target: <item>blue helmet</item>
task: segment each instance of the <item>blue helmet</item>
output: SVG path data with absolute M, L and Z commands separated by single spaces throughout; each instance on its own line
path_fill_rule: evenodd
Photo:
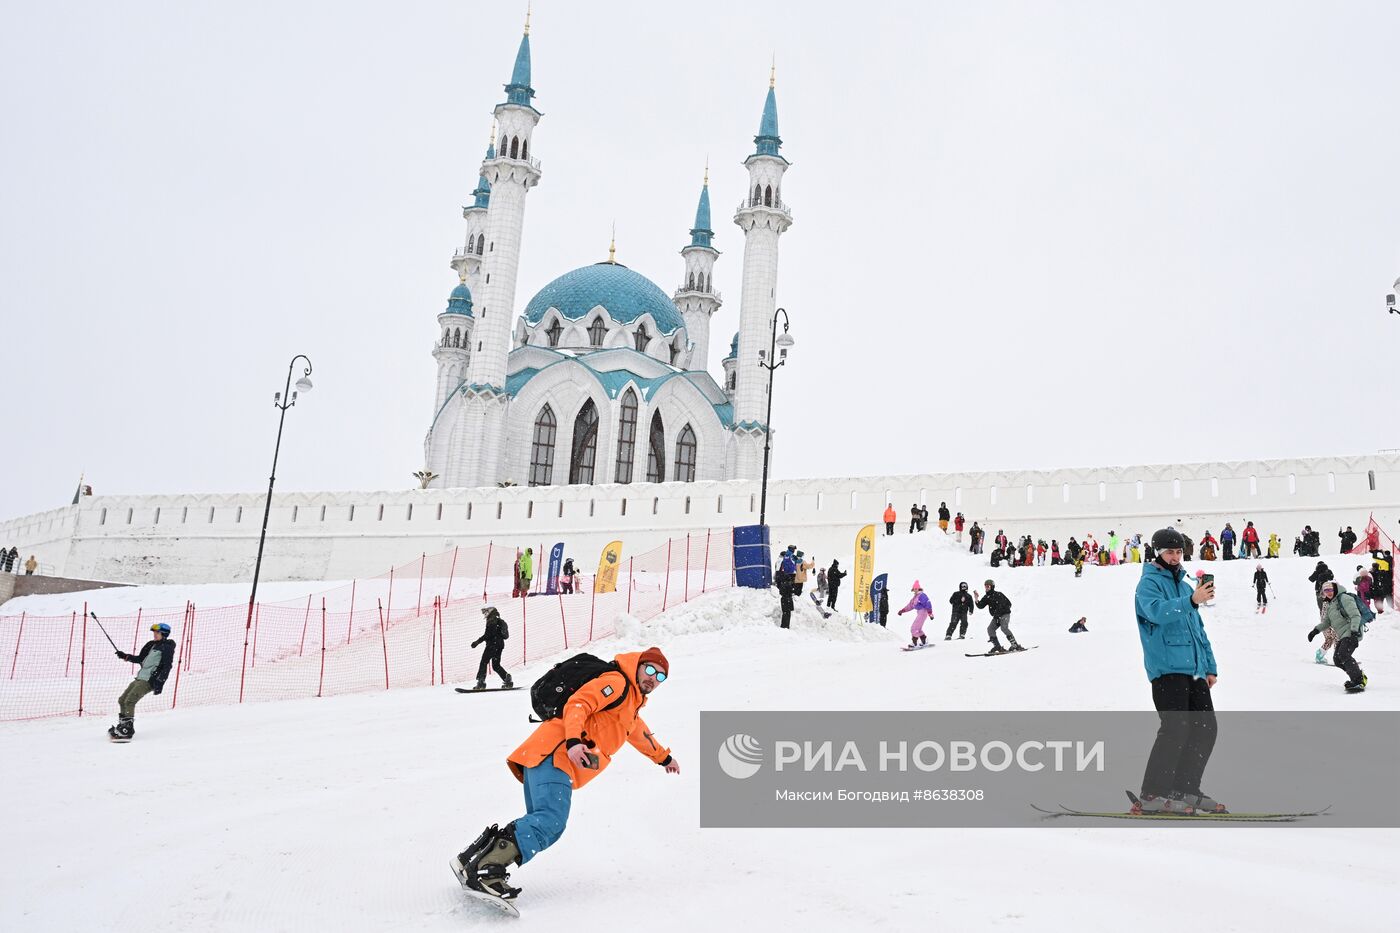
M 171 628 L 167 623 L 153 623 L 150 630 L 153 632 L 158 632 L 168 637 L 171 632 Z

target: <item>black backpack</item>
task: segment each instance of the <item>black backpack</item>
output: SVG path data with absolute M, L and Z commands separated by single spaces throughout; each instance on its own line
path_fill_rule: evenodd
M 589 653 L 580 653 L 556 664 L 531 686 L 531 703 L 534 711 L 541 721 L 560 717 L 567 702 L 579 688 L 603 674 L 621 671 L 616 662 L 607 662 Z M 603 709 L 612 709 L 618 707 L 630 692 L 630 684 L 624 676 L 624 688 L 620 696 Z

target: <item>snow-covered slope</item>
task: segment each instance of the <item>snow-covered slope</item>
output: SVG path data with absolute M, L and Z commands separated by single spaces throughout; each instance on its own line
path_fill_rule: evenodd
M 891 615 L 890 632 L 838 617 L 824 622 L 804 597 L 790 632 L 779 631 L 775 597 L 742 590 L 712 594 L 648 623 L 625 622 L 616 638 L 589 648 L 601 654 L 659 643 L 672 660 L 672 675 L 648 707 L 647 721 L 674 750 L 683 772 L 675 777 L 624 750 L 606 775 L 576 794 L 568 830 L 557 846 L 517 872 L 524 924 L 543 929 L 639 922 L 665 929 L 897 929 L 1166 930 L 1205 924 L 1213 930 L 1387 928 L 1398 839 L 1395 831 L 1236 828 L 1211 831 L 1061 828 L 1017 830 L 700 830 L 697 779 L 699 711 L 731 709 L 1136 709 L 1151 707 L 1130 605 L 1139 567 L 1087 568 L 1079 581 L 1068 568 L 990 569 L 934 533 L 879 541 L 879 569 L 888 571 L 897 598 L 916 574 L 934 598 L 936 649 L 902 655 L 909 617 Z M 458 931 L 507 921 L 462 897 L 445 861 L 486 823 L 510 820 L 522 812 L 520 789 L 502 761 L 529 730 L 525 692 L 462 696 L 442 687 L 313 700 L 180 710 L 139 718 L 135 743 L 108 745 L 103 721 L 69 719 L 0 726 L 0 779 L 9 797 L 1 869 L 0 928 L 25 930 Z M 1220 709 L 1395 709 L 1399 644 L 1389 612 L 1378 621 L 1358 654 L 1372 681 L 1364 695 L 1343 695 L 1339 670 L 1311 664 L 1311 561 L 1266 561 L 1277 595 L 1266 617 L 1253 613 L 1252 561 L 1213 565 L 1220 596 L 1206 618 L 1221 669 L 1215 700 Z M 962 579 L 975 585 L 990 575 L 1012 597 L 1015 633 L 1037 652 L 991 661 L 963 657 L 981 642 L 942 643 L 947 597 Z M 1089 635 L 1065 632 L 1081 614 L 1089 618 Z M 987 616 L 979 611 L 973 625 L 980 638 Z M 1334 571 L 1356 562 L 1331 556 Z

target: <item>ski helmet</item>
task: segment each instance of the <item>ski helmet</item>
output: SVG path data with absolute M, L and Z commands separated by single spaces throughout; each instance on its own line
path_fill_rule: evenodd
M 1174 528 L 1168 527 L 1157 530 L 1151 538 L 1151 546 L 1157 551 L 1174 549 L 1179 550 L 1185 550 L 1185 537 Z
M 984 586 L 987 587 L 994 588 L 995 584 L 993 580 L 989 579 L 984 581 Z
M 168 636 L 171 632 L 171 628 L 167 623 L 153 623 L 150 630 L 154 633 L 158 632 L 163 635 Z
M 969 586 L 967 582 L 960 582 L 959 587 L 960 591 L 966 591 Z

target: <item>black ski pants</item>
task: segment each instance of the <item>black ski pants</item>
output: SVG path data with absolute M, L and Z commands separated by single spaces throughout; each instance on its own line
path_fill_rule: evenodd
M 1335 665 L 1347 672 L 1349 683 L 1360 683 L 1364 677 L 1364 673 L 1358 663 L 1354 658 L 1354 653 L 1359 645 L 1359 638 L 1353 633 L 1337 641 L 1333 656 Z
M 952 618 L 946 630 L 945 638 L 951 637 L 957 627 L 961 627 L 959 633 L 960 637 L 965 636 L 968 626 L 968 616 L 966 610 L 954 610 L 952 614 Z
M 890 536 L 894 534 L 894 522 L 885 522 L 886 530 L 886 536 Z
M 1160 726 L 1146 766 L 1142 784 L 1142 795 L 1200 794 L 1201 780 L 1216 741 L 1217 725 L 1209 688 L 1205 680 L 1194 678 L 1187 674 L 1163 674 L 1151 682 L 1154 706 L 1159 713 Z
M 839 590 L 839 584 L 835 585 L 829 584 L 829 589 L 827 601 L 828 608 L 835 609 L 835 605 Z
M 501 656 L 505 645 L 487 643 L 483 651 L 478 670 L 477 679 L 478 683 L 484 683 L 486 678 L 489 666 L 505 682 L 512 680 L 501 665 Z
M 1268 602 L 1266 591 L 1266 585 L 1262 584 L 1256 585 L 1257 595 L 1256 601 L 1259 606 L 1266 606 Z

